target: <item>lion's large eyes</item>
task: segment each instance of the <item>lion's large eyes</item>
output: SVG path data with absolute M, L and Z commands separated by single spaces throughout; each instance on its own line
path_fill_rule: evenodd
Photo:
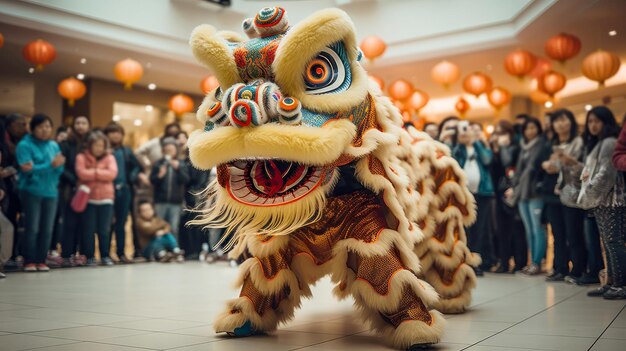
M 305 89 L 308 94 L 318 94 L 335 93 L 347 90 L 351 83 L 351 75 L 349 63 L 342 43 L 336 43 L 327 48 L 323 49 L 306 67 L 304 74 Z

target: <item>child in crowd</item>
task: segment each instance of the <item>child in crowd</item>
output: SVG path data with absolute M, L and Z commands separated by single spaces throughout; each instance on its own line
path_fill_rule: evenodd
M 84 253 L 87 257 L 87 265 L 91 266 L 95 265 L 94 253 L 95 249 L 94 232 L 98 234 L 101 261 L 102 265 L 112 266 L 113 262 L 109 256 L 110 244 L 110 231 L 113 213 L 114 191 L 113 182 L 118 173 L 117 164 L 113 155 L 108 152 L 109 146 L 108 140 L 102 132 L 93 132 L 88 136 L 86 150 L 78 155 L 76 159 L 76 172 L 80 185 L 86 185 L 89 189 L 89 199 L 84 215 L 84 233 L 83 237 Z
M 139 236 L 139 243 L 144 256 L 147 259 L 155 258 L 161 262 L 168 262 L 172 260 L 179 262 L 184 262 L 184 251 L 180 249 L 175 237 L 171 234 L 171 226 L 164 220 L 156 215 L 152 203 L 145 201 L 141 201 L 138 205 L 138 216 L 135 222 Z
M 165 137 L 162 142 L 162 151 L 163 157 L 154 164 L 151 172 L 150 179 L 154 187 L 154 192 L 155 210 L 158 216 L 164 219 L 170 224 L 172 233 L 177 237 L 185 190 L 185 185 L 189 180 L 188 168 L 185 166 L 184 162 L 179 159 L 179 151 L 178 144 L 175 138 Z

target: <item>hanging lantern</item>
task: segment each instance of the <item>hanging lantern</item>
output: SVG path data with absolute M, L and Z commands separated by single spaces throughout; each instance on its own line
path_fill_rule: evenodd
M 455 110 L 463 117 L 465 114 L 470 108 L 470 104 L 462 97 L 461 96 L 455 104 Z
M 531 76 L 537 78 L 541 76 L 547 72 L 551 70 L 552 66 L 551 62 L 545 58 L 539 57 L 536 61 L 535 66 L 531 72 L 530 73 Z
M 208 94 L 210 92 L 214 90 L 219 86 L 219 82 L 215 76 L 208 76 L 202 80 L 201 85 L 201 90 L 202 90 L 204 94 Z
M 466 77 L 463 82 L 463 89 L 467 92 L 477 97 L 484 93 L 488 92 L 492 86 L 492 81 L 490 77 L 485 74 L 481 72 L 474 72 Z
M 58 84 L 57 89 L 59 95 L 68 100 L 68 106 L 73 107 L 75 103 L 75 100 L 81 99 L 85 95 L 86 91 L 86 87 L 83 82 L 75 78 L 72 77 L 65 79 Z
M 616 74 L 620 67 L 621 63 L 619 57 L 613 53 L 603 50 L 599 50 L 593 53 L 592 53 L 585 58 L 582 64 L 582 72 L 584 76 L 599 83 L 599 88 L 604 86 L 604 82 Z
M 378 86 L 381 90 L 381 92 L 384 88 L 384 81 L 380 78 L 376 76 L 372 75 L 369 75 L 370 80 L 374 81 Z
M 2 33 L 0 33 L 0 48 L 2 48 L 4 43 L 4 37 Z
M 125 90 L 129 90 L 132 88 L 132 84 L 140 80 L 143 74 L 143 68 L 140 63 L 134 60 L 127 58 L 117 63 L 114 68 L 114 73 L 117 80 L 123 82 Z
M 392 100 L 393 105 L 401 111 L 407 110 L 406 109 L 406 107 L 404 103 L 400 101 L 396 100 Z
M 530 99 L 537 104 L 543 106 L 546 102 L 551 100 L 550 96 L 544 92 L 538 89 L 530 92 Z
M 184 94 L 176 94 L 170 98 L 168 105 L 170 109 L 178 116 L 193 111 L 194 107 L 194 103 L 192 99 L 188 96 Z
M 377 58 L 383 55 L 386 49 L 386 45 L 384 41 L 380 37 L 374 36 L 368 36 L 360 43 L 360 48 L 366 58 L 372 61 Z
M 405 100 L 409 98 L 413 92 L 413 87 L 411 83 L 403 79 L 394 81 L 389 88 L 389 95 L 393 98 L 397 100 Z
M 532 72 L 536 64 L 537 60 L 535 56 L 531 52 L 524 50 L 518 49 L 510 53 L 509 53 L 505 59 L 504 64 L 505 68 L 508 73 L 521 79 L 526 75 Z
M 56 51 L 53 45 L 41 39 L 33 41 L 24 46 L 22 53 L 24 58 L 28 61 L 34 64 L 37 71 L 42 71 L 45 65 L 50 64 L 56 57 Z
M 455 64 L 448 61 L 442 61 L 434 66 L 431 71 L 431 76 L 433 80 L 437 83 L 443 85 L 447 89 L 450 85 L 454 83 L 459 79 L 460 75 L 460 71 L 459 67 Z
M 544 51 L 551 59 L 556 60 L 562 63 L 576 56 L 580 52 L 581 46 L 581 42 L 579 38 L 573 35 L 565 33 L 561 33 L 555 36 L 554 36 L 547 40 L 544 46 Z
M 429 100 L 429 96 L 425 93 L 419 89 L 415 89 L 413 93 L 411 95 L 408 100 L 408 104 L 410 108 L 416 112 L 417 112 L 427 104 Z
M 487 97 L 489 102 L 495 109 L 499 111 L 502 107 L 508 104 L 511 100 L 511 95 L 509 91 L 501 87 L 496 87 L 489 91 Z
M 538 79 L 538 89 L 546 93 L 551 97 L 554 97 L 555 94 L 562 90 L 565 86 L 567 81 L 566 77 L 562 74 L 558 72 L 550 70 Z

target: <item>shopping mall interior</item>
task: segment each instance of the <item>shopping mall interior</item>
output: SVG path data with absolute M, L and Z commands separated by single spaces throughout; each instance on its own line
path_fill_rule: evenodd
M 626 350 L 626 63 L 626 1 L 622 0 L 91 0 L 0 0 L 0 351 L 278 350 Z

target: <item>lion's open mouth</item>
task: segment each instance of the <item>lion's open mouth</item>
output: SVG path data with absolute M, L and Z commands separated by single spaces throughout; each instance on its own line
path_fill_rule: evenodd
M 231 196 L 239 202 L 256 206 L 270 206 L 283 205 L 297 200 L 305 196 L 317 188 L 322 182 L 322 168 L 292 162 L 273 159 L 255 159 L 253 160 L 238 160 L 227 164 L 230 175 L 227 188 Z

